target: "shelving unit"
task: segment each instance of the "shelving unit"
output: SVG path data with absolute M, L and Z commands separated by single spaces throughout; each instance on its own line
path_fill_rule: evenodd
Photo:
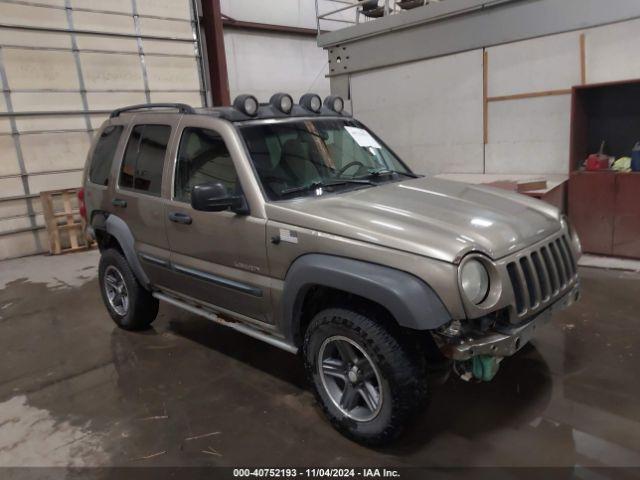
M 598 151 L 601 141 L 606 141 L 605 153 L 616 157 L 629 156 L 635 143 L 640 140 L 640 80 L 627 81 L 574 87 L 572 93 L 572 111 L 570 157 L 571 174 L 569 184 L 568 212 L 571 220 L 581 238 L 584 252 L 633 258 L 640 258 L 640 172 L 620 173 L 609 171 L 588 172 L 580 169 L 582 163 L 590 153 Z

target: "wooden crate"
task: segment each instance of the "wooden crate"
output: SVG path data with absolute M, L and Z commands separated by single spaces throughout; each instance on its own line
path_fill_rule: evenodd
M 55 255 L 74 251 L 85 250 L 94 246 L 85 233 L 86 223 L 79 213 L 77 196 L 78 188 L 41 192 L 40 196 L 44 217 L 49 239 L 50 253 Z

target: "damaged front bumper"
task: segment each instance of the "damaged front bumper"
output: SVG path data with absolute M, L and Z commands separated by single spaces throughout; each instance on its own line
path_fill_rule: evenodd
M 479 336 L 464 336 L 448 337 L 444 335 L 438 335 L 438 341 L 441 351 L 447 358 L 458 361 L 466 361 L 478 356 L 502 357 L 511 356 L 517 352 L 533 338 L 539 328 L 548 323 L 554 314 L 572 305 L 579 297 L 579 286 L 577 283 L 572 289 L 547 308 L 535 316 L 525 324 L 499 327 Z

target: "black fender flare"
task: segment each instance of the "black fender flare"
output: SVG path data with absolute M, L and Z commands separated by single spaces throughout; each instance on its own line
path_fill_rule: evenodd
M 149 279 L 143 269 L 135 250 L 135 240 L 133 235 L 126 222 L 116 215 L 112 214 L 104 215 L 97 214 L 92 217 L 92 227 L 96 230 L 103 230 L 118 241 L 127 261 L 139 282 L 147 289 L 151 290 L 151 284 Z
M 308 254 L 300 257 L 293 262 L 285 276 L 282 299 L 282 327 L 286 338 L 296 344 L 300 344 L 300 317 L 303 301 L 310 288 L 317 286 L 329 287 L 365 298 L 386 308 L 401 326 L 417 330 L 430 330 L 440 327 L 451 320 L 451 315 L 433 289 L 425 282 L 412 274 L 386 266 L 342 257 L 323 254 Z

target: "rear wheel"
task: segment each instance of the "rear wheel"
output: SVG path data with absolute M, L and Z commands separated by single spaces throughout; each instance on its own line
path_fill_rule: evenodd
M 160 303 L 138 281 L 124 256 L 117 249 L 108 249 L 101 253 L 99 268 L 99 279 L 103 300 L 112 318 L 119 327 L 129 330 L 141 330 L 149 327 L 156 317 Z
M 402 341 L 400 334 L 376 321 L 375 315 L 364 315 L 341 308 L 333 308 L 322 311 L 315 316 L 306 332 L 304 346 L 305 363 L 308 377 L 314 388 L 316 396 L 329 420 L 343 434 L 361 443 L 376 445 L 387 443 L 399 435 L 407 423 L 426 403 L 427 392 L 424 368 L 409 346 Z

